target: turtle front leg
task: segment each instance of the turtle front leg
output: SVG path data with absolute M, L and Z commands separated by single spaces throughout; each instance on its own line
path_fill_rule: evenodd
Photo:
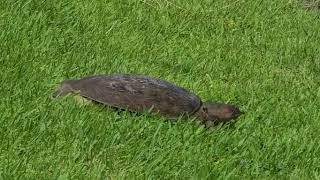
M 88 105 L 92 104 L 93 101 L 79 95 L 74 95 L 74 98 L 79 105 Z

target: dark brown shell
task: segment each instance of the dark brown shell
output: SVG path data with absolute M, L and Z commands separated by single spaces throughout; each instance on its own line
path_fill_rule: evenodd
M 80 95 L 93 100 L 110 106 L 127 109 L 136 112 L 141 112 L 150 109 L 154 112 L 170 117 L 176 118 L 182 115 L 192 115 L 201 107 L 201 101 L 199 97 L 184 89 L 162 80 L 140 75 L 115 74 L 110 76 L 102 75 L 88 77 L 78 80 L 67 81 L 75 91 L 79 91 Z

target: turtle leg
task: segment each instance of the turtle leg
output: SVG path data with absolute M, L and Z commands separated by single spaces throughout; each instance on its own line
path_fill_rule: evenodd
M 74 95 L 74 98 L 79 105 L 88 105 L 92 104 L 92 100 L 90 100 L 86 98 L 79 95 Z
M 73 89 L 71 84 L 69 83 L 72 82 L 67 80 L 63 82 L 56 87 L 52 94 L 52 97 L 56 98 L 57 97 L 62 96 L 66 96 L 70 94 L 75 92 L 75 90 Z
M 210 128 L 215 126 L 217 124 L 213 121 L 206 121 L 204 122 L 205 126 L 205 127 Z

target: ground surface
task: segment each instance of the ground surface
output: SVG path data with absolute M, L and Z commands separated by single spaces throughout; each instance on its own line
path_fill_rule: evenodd
M 148 178 L 159 179 L 206 179 L 303 178 L 320 178 L 320 30 L 319 12 L 304 12 L 299 2 L 278 0 L 272 1 L 226 1 L 142 0 L 138 1 L 100 0 L 89 1 L 71 0 L 30 0 L 24 1 L 2 0 L 0 4 L 0 118 L 0 179 L 20 178 L 25 179 L 45 179 L 49 178 L 74 179 L 144 179 Z M 233 125 L 206 130 L 192 122 L 169 123 L 166 119 L 145 114 L 139 115 L 116 111 L 95 105 L 80 105 L 71 98 L 51 99 L 50 92 L 62 80 L 96 74 L 121 73 L 145 74 L 168 80 L 191 90 L 206 100 L 217 100 L 236 104 L 247 113 Z

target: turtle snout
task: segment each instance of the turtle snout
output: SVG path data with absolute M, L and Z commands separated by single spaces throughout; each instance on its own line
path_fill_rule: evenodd
M 241 109 L 236 108 L 234 109 L 233 109 L 232 113 L 233 117 L 237 117 L 245 113 L 240 110 Z
M 244 113 L 240 111 L 240 109 L 235 106 L 230 104 L 216 103 L 205 103 L 203 106 L 202 110 L 201 111 L 200 110 L 202 119 L 211 120 L 211 121 L 226 122 L 230 120 L 235 119 L 242 114 Z
M 227 108 L 228 113 L 225 114 L 229 114 L 228 115 L 230 119 L 235 119 L 241 115 L 245 113 L 243 112 L 238 108 L 234 106 L 231 106 Z

